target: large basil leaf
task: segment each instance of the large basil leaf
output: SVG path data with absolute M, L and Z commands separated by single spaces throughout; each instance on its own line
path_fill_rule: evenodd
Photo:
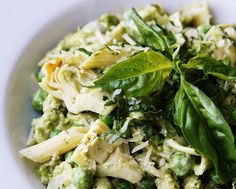
M 219 110 L 207 95 L 206 95 L 198 88 L 187 82 L 187 81 L 182 80 L 180 88 L 175 97 L 172 108 L 174 120 L 176 124 L 180 126 L 183 134 L 188 143 L 197 150 L 197 151 L 211 159 L 214 165 L 217 174 L 222 182 L 226 182 L 235 177 L 236 175 L 236 151 L 234 143 L 234 137 L 232 133 L 230 128 Z
M 150 48 L 162 51 L 166 51 L 172 54 L 173 48 L 172 50 L 174 43 L 175 45 L 175 38 L 172 33 L 159 26 L 155 25 L 155 27 L 149 26 L 138 14 L 135 9 L 133 9 L 129 11 L 124 15 L 124 19 L 126 24 L 126 29 L 129 35 L 137 42 L 142 45 L 152 47 Z
M 100 87 L 106 90 L 111 92 L 117 89 L 122 89 L 125 94 L 129 96 L 138 97 L 149 95 L 155 91 L 160 91 L 162 88 L 166 79 L 170 73 L 172 69 L 170 60 L 160 53 L 152 51 L 142 52 L 136 55 L 135 55 L 128 59 L 123 61 L 116 64 L 112 67 L 99 79 L 94 82 L 96 87 Z
M 183 68 L 190 68 L 202 70 L 205 74 L 209 74 L 224 80 L 235 80 L 236 78 L 236 68 L 234 67 L 228 66 L 223 63 L 223 61 L 217 60 L 213 58 L 206 55 L 199 55 L 195 57 L 191 59 L 190 59 L 188 63 L 183 65 L 182 64 Z

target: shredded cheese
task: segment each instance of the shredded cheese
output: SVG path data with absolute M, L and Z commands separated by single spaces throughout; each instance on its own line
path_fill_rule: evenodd
M 145 167 L 147 165 L 150 159 L 152 152 L 152 147 L 150 147 L 147 152 L 144 159 L 143 164 Z
M 133 150 L 131 152 L 132 154 L 137 152 L 147 147 L 149 143 L 149 141 L 145 141 L 147 142 L 144 142 L 141 144 L 133 148 Z
M 179 144 L 179 143 L 172 139 L 169 139 L 166 141 L 168 145 L 178 151 L 186 153 L 191 155 L 200 156 L 200 154 L 199 154 L 192 148 L 183 146 Z
M 157 154 L 163 158 L 167 159 L 170 158 L 171 154 L 169 153 L 168 153 L 161 152 Z
M 129 123 L 131 119 L 129 118 L 127 118 L 124 124 L 120 129 L 119 132 L 121 133 L 125 133 L 126 129 L 127 130 Z
M 101 44 L 106 44 L 106 40 L 104 36 L 102 34 L 100 30 L 96 30 L 95 33 L 95 34 L 97 38 Z
M 125 39 L 125 41 L 129 43 L 131 45 L 136 45 L 136 43 L 127 33 L 122 35 L 123 39 Z

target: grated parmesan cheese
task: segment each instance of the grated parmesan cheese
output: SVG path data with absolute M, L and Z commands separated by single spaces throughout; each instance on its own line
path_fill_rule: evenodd
M 122 133 L 123 133 L 127 130 L 129 123 L 131 119 L 129 118 L 127 118 L 124 124 L 120 129 L 119 132 Z
M 147 147 L 149 143 L 149 141 L 145 141 L 147 142 L 144 142 L 141 144 L 133 148 L 133 150 L 131 152 L 132 154 L 137 152 L 138 151 L 139 151 Z
M 152 152 L 152 147 L 150 147 L 147 152 L 143 161 L 143 165 L 146 166 L 148 163 L 150 159 Z
M 123 39 L 125 39 L 125 41 L 129 43 L 129 44 L 133 46 L 136 45 L 136 42 L 126 33 L 122 35 Z
M 192 148 L 183 146 L 179 144 L 179 143 L 172 139 L 168 139 L 166 142 L 168 145 L 178 151 L 186 153 L 191 155 L 200 156 L 200 154 L 199 154 Z

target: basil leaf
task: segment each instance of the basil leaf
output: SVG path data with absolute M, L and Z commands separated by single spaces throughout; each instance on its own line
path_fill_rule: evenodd
M 156 50 L 165 51 L 169 52 L 171 55 L 173 52 L 173 45 L 176 41 L 175 38 L 172 33 L 159 26 L 155 25 L 155 27 L 149 26 L 141 17 L 137 12 L 135 9 L 133 9 L 129 11 L 124 15 L 124 19 L 126 24 L 126 29 L 129 35 L 137 42 L 142 45 L 144 45 Z
M 181 86 L 174 99 L 172 110 L 173 115 L 175 123 L 180 126 L 183 134 L 188 143 L 199 152 L 205 156 L 212 160 L 217 174 L 222 182 L 226 182 L 230 180 L 236 176 L 236 151 L 234 143 L 234 137 L 229 126 L 219 110 L 208 96 L 204 94 L 201 90 L 188 82 L 183 80 L 181 82 Z
M 161 91 L 162 88 L 166 79 L 169 75 L 172 69 L 170 60 L 160 53 L 152 51 L 142 52 L 138 54 L 133 56 L 128 59 L 123 61 L 116 64 L 112 67 L 99 79 L 94 82 L 96 87 L 100 87 L 112 93 L 115 89 L 122 89 L 125 95 L 135 97 L 140 97 L 148 95 L 156 91 Z
M 190 61 L 186 64 L 182 65 L 183 68 L 191 68 L 201 70 L 206 74 L 209 74 L 224 80 L 236 80 L 236 68 L 224 64 L 223 61 L 217 60 L 213 58 L 206 55 L 199 55 L 195 57 L 189 60 Z

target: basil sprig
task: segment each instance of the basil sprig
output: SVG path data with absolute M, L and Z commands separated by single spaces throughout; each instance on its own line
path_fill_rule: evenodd
M 170 102 L 173 101 L 172 112 L 174 123 L 180 127 L 183 135 L 188 143 L 197 151 L 211 160 L 218 176 L 222 183 L 226 183 L 236 177 L 236 150 L 234 142 L 234 136 L 226 120 L 220 111 L 211 99 L 202 90 L 185 80 L 185 74 L 191 69 L 201 70 L 205 75 L 209 74 L 220 79 L 227 80 L 236 80 L 236 68 L 225 65 L 222 61 L 218 61 L 206 55 L 199 55 L 190 59 L 186 64 L 178 60 L 172 61 L 163 55 L 164 53 L 168 56 L 173 53 L 174 45 L 174 38 L 170 32 L 166 32 L 162 27 L 159 32 L 154 27 L 147 24 L 137 13 L 134 9 L 125 15 L 126 29 L 129 35 L 137 42 L 141 45 L 147 46 L 153 49 L 147 52 L 142 52 L 114 65 L 105 72 L 103 76 L 94 82 L 95 87 L 100 87 L 107 91 L 112 92 L 117 89 L 122 89 L 123 93 L 128 97 L 144 97 L 156 92 L 160 93 L 166 81 L 171 79 L 170 74 L 171 72 L 180 77 L 180 86 L 174 98 L 170 99 Z M 197 80 L 202 78 L 195 78 Z

